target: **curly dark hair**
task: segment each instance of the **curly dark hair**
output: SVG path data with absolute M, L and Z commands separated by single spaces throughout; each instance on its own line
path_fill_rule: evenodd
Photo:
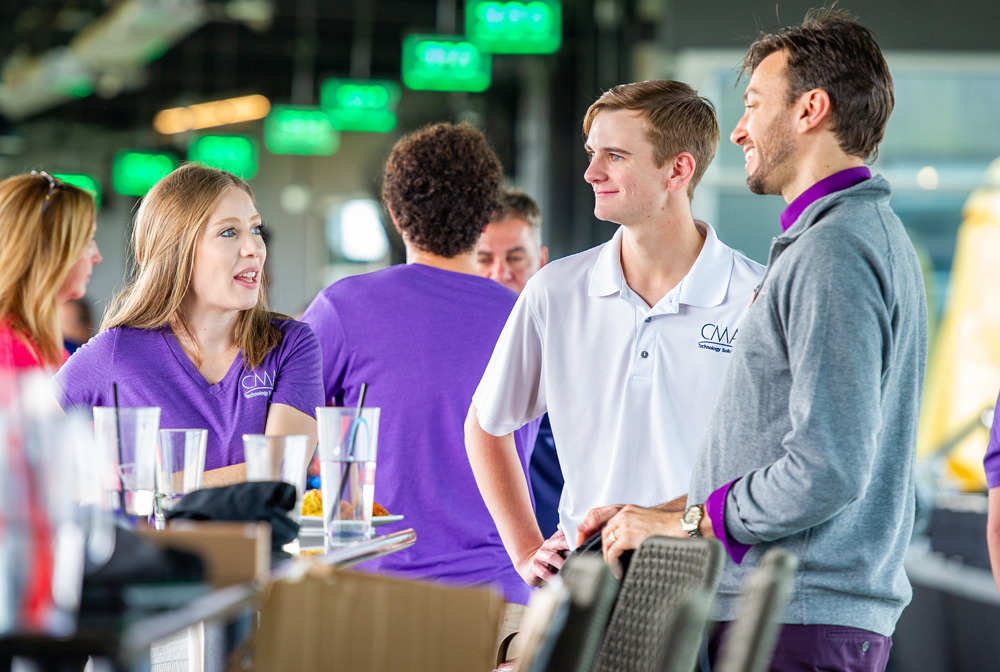
M 385 165 L 382 198 L 407 240 L 419 249 L 444 257 L 453 257 L 474 249 L 483 230 L 490 220 L 491 213 L 498 208 L 503 172 L 502 165 L 481 131 L 465 123 L 459 124 L 440 123 L 430 125 L 402 138 L 395 144 Z

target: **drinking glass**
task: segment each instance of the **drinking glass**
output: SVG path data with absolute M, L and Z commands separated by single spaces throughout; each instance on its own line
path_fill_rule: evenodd
M 371 536 L 377 443 L 380 408 L 364 408 L 359 416 L 356 408 L 320 407 L 317 410 L 324 530 L 327 546 L 339 546 L 366 539 Z
M 157 518 L 162 517 L 163 513 L 172 509 L 177 502 L 186 494 L 202 488 L 208 433 L 206 429 L 161 429 L 156 464 L 156 480 Z
M 62 636 L 70 635 L 75 628 L 82 583 L 87 541 L 77 502 L 81 474 L 76 462 L 77 440 L 90 436 L 88 420 L 73 411 L 63 414 L 55 401 L 56 395 L 46 375 L 28 374 L 13 381 L 4 408 L 0 408 L 0 636 L 18 632 Z
M 244 434 L 243 439 L 248 481 L 281 481 L 293 485 L 296 490 L 296 504 L 289 516 L 296 521 L 300 520 L 302 499 L 305 490 L 307 465 L 311 455 L 309 448 L 309 437 L 304 435 L 270 436 Z
M 155 468 L 160 412 L 160 407 L 115 408 L 111 407 L 94 407 L 95 434 L 104 472 L 105 486 L 112 499 L 120 494 L 125 513 L 130 516 L 147 517 L 153 513 L 155 482 Z

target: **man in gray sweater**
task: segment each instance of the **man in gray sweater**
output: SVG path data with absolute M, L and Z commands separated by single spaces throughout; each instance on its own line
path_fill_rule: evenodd
M 926 302 L 919 261 L 902 225 L 890 207 L 890 185 L 880 176 L 872 177 L 864 161 L 876 155 L 894 99 L 891 76 L 872 34 L 843 12 L 824 11 L 807 17 L 803 25 L 760 37 L 750 48 L 743 67 L 751 75 L 745 95 L 745 113 L 730 138 L 744 149 L 749 188 L 756 194 L 781 194 L 789 204 L 781 218 L 783 233 L 772 242 L 767 270 L 743 324 L 695 465 L 685 513 L 629 506 L 596 508 L 579 531 L 582 536 L 603 527 L 604 553 L 610 562 L 651 535 L 718 537 L 729 554 L 716 601 L 716 619 L 731 622 L 741 585 L 766 551 L 779 546 L 799 557 L 794 596 L 785 614 L 772 670 L 884 670 L 896 621 L 912 594 L 902 563 L 913 525 L 916 427 L 926 359 Z M 728 627 L 723 622 L 709 649 L 714 654 Z

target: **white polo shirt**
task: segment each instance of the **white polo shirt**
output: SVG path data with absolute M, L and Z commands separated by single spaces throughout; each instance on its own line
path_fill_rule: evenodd
M 621 266 L 621 227 L 607 244 L 547 264 L 527 283 L 505 325 L 473 399 L 482 429 L 495 436 L 504 436 L 548 411 L 565 484 L 559 506 L 560 521 L 571 547 L 576 543 L 576 528 L 591 509 L 602 505 L 631 503 L 650 507 L 686 494 L 695 457 L 739 329 L 765 268 L 720 242 L 711 226 L 699 222 L 707 236 L 696 262 L 682 281 L 652 308 L 627 286 Z

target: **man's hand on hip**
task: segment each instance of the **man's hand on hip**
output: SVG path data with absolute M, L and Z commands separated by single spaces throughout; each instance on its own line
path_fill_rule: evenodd
M 531 586 L 539 586 L 553 578 L 560 570 L 569 551 L 568 543 L 562 530 L 558 530 L 553 535 L 523 561 L 518 563 L 517 570 L 524 580 Z

